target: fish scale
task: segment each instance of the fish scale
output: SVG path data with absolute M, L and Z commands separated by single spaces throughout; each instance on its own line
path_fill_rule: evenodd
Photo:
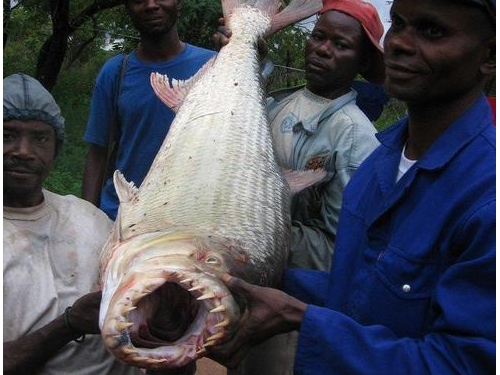
M 193 89 L 177 114 L 168 136 L 139 191 L 138 198 L 142 205 L 133 208 L 148 213 L 140 221 L 133 223 L 136 235 L 143 227 L 145 232 L 164 228 L 166 221 L 210 231 L 215 234 L 249 241 L 252 247 L 270 247 L 257 236 L 242 236 L 242 229 L 250 227 L 254 231 L 269 232 L 271 241 L 275 232 L 284 232 L 285 217 L 275 218 L 275 208 L 283 205 L 283 197 L 275 192 L 287 189 L 280 169 L 275 162 L 270 133 L 262 100 L 262 91 L 258 77 L 258 64 L 255 58 L 249 60 L 247 54 L 256 55 L 257 51 L 253 44 L 246 55 L 222 49 L 213 66 L 214 71 L 224 71 L 222 77 L 215 78 L 206 74 Z M 160 200 L 169 196 L 167 216 Z M 226 199 L 231 196 L 238 197 L 238 206 Z M 234 179 L 234 171 L 245 171 L 238 179 Z M 212 96 L 208 102 L 206 92 L 209 85 Z M 272 217 L 278 220 L 265 222 L 262 218 Z M 176 176 L 176 182 L 168 182 L 169 176 Z M 239 75 L 237 86 L 233 77 Z M 214 108 L 222 109 L 214 113 Z M 279 226 L 275 231 L 272 226 Z M 196 104 L 203 101 L 205 105 Z M 261 123 L 265 126 L 254 126 Z
M 205 354 L 206 347 L 219 343 L 232 334 L 240 314 L 238 305 L 222 280 L 227 273 L 261 285 L 276 285 L 286 261 L 290 237 L 290 190 L 283 173 L 276 161 L 264 104 L 264 94 L 261 85 L 257 47 L 257 39 L 320 10 L 321 0 L 294 0 L 282 13 L 276 13 L 280 1 L 246 1 L 222 0 L 224 14 L 232 33 L 231 41 L 188 82 L 169 82 L 168 78 L 153 74 L 151 79 L 152 85 L 159 98 L 176 111 L 175 119 L 145 179 L 139 188 L 127 182 L 119 172 L 115 172 L 114 179 L 120 204 L 115 225 L 101 255 L 101 282 L 103 289 L 99 323 L 104 342 L 110 352 L 122 361 L 139 367 L 159 369 L 183 366 Z M 177 340 L 169 341 L 177 332 L 162 334 L 160 330 L 179 326 L 188 327 Z M 154 315 L 161 318 L 153 323 L 157 336 L 145 334 Z M 168 319 L 180 319 L 161 323 L 163 315 Z

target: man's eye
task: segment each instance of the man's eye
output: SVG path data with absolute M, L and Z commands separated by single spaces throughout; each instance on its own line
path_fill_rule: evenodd
M 312 33 L 309 37 L 312 41 L 319 42 L 323 40 L 324 38 L 321 34 L 317 33 Z
M 338 50 L 343 50 L 349 47 L 344 43 L 340 41 L 336 41 L 335 44 L 335 45 Z
M 38 134 L 34 135 L 33 140 L 38 144 L 42 146 L 46 145 L 47 143 L 51 141 L 51 137 L 49 134 L 41 133 L 43 134 Z
M 391 21 L 391 27 L 393 30 L 397 30 L 401 29 L 404 25 L 403 20 L 397 15 L 393 13 L 392 15 L 391 13 L 390 23 Z
M 8 132 L 4 132 L 3 134 L 3 138 L 4 142 L 6 142 L 11 141 L 15 139 L 15 135 L 12 133 Z
M 444 34 L 443 29 L 434 25 L 428 25 L 424 27 L 421 30 L 422 35 L 423 35 L 428 38 L 432 38 L 433 39 L 442 37 Z

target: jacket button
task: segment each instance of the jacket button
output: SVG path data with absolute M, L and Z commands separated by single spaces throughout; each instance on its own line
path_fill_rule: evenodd
M 402 291 L 406 293 L 410 292 L 411 288 L 411 286 L 407 284 L 404 284 L 402 287 Z

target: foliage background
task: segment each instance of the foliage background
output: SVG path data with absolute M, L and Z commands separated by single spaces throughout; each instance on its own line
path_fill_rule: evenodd
M 94 81 L 101 66 L 108 59 L 118 53 L 131 51 L 137 45 L 138 35 L 128 22 L 123 6 L 119 5 L 108 9 L 103 9 L 83 23 L 68 36 L 68 44 L 63 63 L 54 86 L 50 88 L 61 109 L 66 121 L 67 140 L 58 158 L 55 168 L 46 182 L 44 187 L 61 194 L 73 194 L 81 197 L 81 184 L 86 147 L 82 139 L 87 120 Z M 52 0 L 35 1 L 26 0 L 8 11 L 7 18 L 4 0 L 4 44 L 3 77 L 19 71 L 36 77 L 37 69 L 43 59 L 43 48 L 54 32 Z M 299 25 L 280 32 L 268 40 L 269 56 L 276 67 L 268 82 L 268 90 L 297 85 L 303 83 L 303 57 L 304 45 L 308 32 L 306 27 Z M 212 39 L 221 11 L 219 0 L 204 0 L 192 1 L 184 0 L 179 29 L 182 39 L 193 44 L 214 48 Z M 402 107 L 397 103 L 391 102 L 377 123 L 378 128 L 383 128 L 401 115 Z M 66 0 L 69 7 L 71 3 L 69 18 L 77 19 L 80 12 L 91 4 L 93 0 Z M 102 48 L 106 31 L 116 38 L 125 38 L 124 43 L 114 50 L 106 51 Z

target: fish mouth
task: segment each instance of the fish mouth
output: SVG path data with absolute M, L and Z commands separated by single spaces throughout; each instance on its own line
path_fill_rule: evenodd
M 101 330 L 105 345 L 114 356 L 126 363 L 143 368 L 154 369 L 165 369 L 182 367 L 203 356 L 207 347 L 221 342 L 236 320 L 239 313 L 236 303 L 227 288 L 218 278 L 195 267 L 184 268 L 153 270 L 143 273 L 131 273 L 123 281 L 114 294 L 103 322 Z

